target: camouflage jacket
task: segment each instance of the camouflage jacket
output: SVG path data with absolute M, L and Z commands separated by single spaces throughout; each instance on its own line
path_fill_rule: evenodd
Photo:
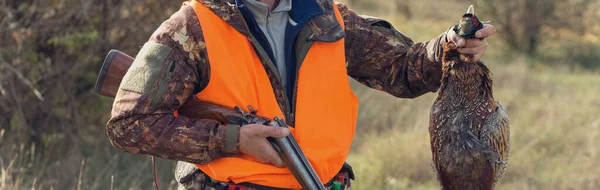
M 207 86 L 210 79 L 210 71 L 203 34 L 197 17 L 191 6 L 184 6 L 157 29 L 138 54 L 134 63 L 122 82 L 114 103 L 111 118 L 107 125 L 107 132 L 112 144 L 118 149 L 129 153 L 154 155 L 163 158 L 201 164 L 205 164 L 220 157 L 239 155 L 239 126 L 204 118 L 176 117 L 172 114 L 197 93 Z M 300 62 L 314 41 L 335 41 L 345 37 L 347 68 L 348 75 L 366 86 L 383 91 L 400 98 L 413 98 L 438 89 L 441 77 L 441 61 L 442 45 L 446 42 L 445 33 L 430 41 L 415 43 L 408 37 L 392 27 L 390 23 L 380 19 L 359 15 L 341 3 L 334 3 L 330 0 L 316 0 L 325 14 L 314 17 L 301 29 L 296 41 L 296 58 Z M 240 12 L 230 0 L 199 0 L 242 34 L 250 35 Z M 275 70 L 269 69 L 266 64 L 273 64 L 262 61 L 271 80 L 276 98 L 288 122 L 294 123 L 290 106 L 279 82 L 273 77 Z M 334 15 L 333 6 L 337 6 L 342 14 L 346 30 L 342 30 Z

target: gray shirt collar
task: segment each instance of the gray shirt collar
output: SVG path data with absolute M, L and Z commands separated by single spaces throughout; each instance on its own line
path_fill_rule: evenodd
M 255 17 L 262 18 L 266 17 L 270 12 L 269 11 L 270 9 L 268 5 L 264 3 L 260 2 L 256 0 L 241 0 L 248 8 L 253 14 Z M 286 12 L 290 11 L 292 8 L 291 0 L 280 0 L 279 4 L 277 6 L 271 13 Z

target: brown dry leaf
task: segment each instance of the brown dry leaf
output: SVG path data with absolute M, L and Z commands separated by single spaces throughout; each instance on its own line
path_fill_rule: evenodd
M 19 50 L 20 50 L 22 46 L 22 42 L 20 32 L 17 31 L 13 31 L 12 33 L 12 37 L 15 39 L 18 49 Z
M 194 61 L 200 61 L 201 59 L 200 54 L 202 51 L 206 46 L 205 42 L 193 40 L 195 39 L 193 38 L 188 38 L 186 43 L 183 45 L 184 51 L 189 52 L 189 58 Z

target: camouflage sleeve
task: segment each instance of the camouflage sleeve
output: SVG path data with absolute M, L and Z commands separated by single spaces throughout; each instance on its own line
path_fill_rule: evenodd
M 445 33 L 430 41 L 415 43 L 408 37 L 393 28 L 389 22 L 376 18 L 358 15 L 345 5 L 337 3 L 337 5 L 343 17 L 345 26 L 346 38 L 345 40 L 348 75 L 365 85 L 369 87 L 389 93 L 397 97 L 406 98 L 414 98 L 429 92 L 435 92 L 440 85 L 441 75 L 441 57 L 443 44 L 446 42 Z
M 233 125 L 224 125 L 218 121 L 198 118 L 191 119 L 182 116 L 176 117 L 173 112 L 183 104 L 196 93 L 208 84 L 209 65 L 206 59 L 205 46 L 200 26 L 194 10 L 190 6 L 185 6 L 159 27 L 138 54 L 133 64 L 125 76 L 116 97 L 113 107 L 112 116 L 107 125 L 107 132 L 113 146 L 122 151 L 138 154 L 147 154 L 169 159 L 185 161 L 192 163 L 205 164 L 216 158 L 227 155 L 239 155 L 239 126 Z

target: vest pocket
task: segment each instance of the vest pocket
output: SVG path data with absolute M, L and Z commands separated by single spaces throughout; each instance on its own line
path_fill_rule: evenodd
M 170 60 L 165 72 L 164 73 L 160 81 L 159 80 L 159 84 L 158 88 L 153 96 L 150 106 L 154 108 L 159 104 L 161 99 L 163 98 L 168 86 L 173 74 L 177 69 L 175 62 L 176 61 Z

